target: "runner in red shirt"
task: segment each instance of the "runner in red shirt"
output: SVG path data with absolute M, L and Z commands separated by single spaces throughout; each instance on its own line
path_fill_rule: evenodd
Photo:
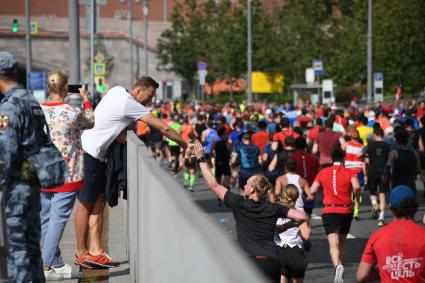
M 291 136 L 295 137 L 294 138 L 294 139 L 298 137 L 300 135 L 290 129 L 290 123 L 288 118 L 284 117 L 281 122 L 280 125 L 281 123 L 282 130 L 274 135 L 273 137 L 273 141 L 280 141 L 280 142 L 284 147 L 286 137 Z
M 310 189 L 310 194 L 315 194 L 321 186 L 324 195 L 323 202 L 324 208 L 322 212 L 323 225 L 328 239 L 330 250 L 330 254 L 335 270 L 335 277 L 334 282 L 339 283 L 343 282 L 344 265 L 347 254 L 347 243 L 346 238 L 349 232 L 353 215 L 353 206 L 351 196 L 353 190 L 356 197 L 356 203 L 360 203 L 360 186 L 356 175 L 352 170 L 348 169 L 343 166 L 344 162 L 345 152 L 339 147 L 335 147 L 331 154 L 333 165 L 321 170 L 318 174 Z
M 261 154 L 263 154 L 265 148 L 269 141 L 269 133 L 266 131 L 267 127 L 267 123 L 264 121 L 260 121 L 258 124 L 259 131 L 253 134 L 251 138 L 251 140 L 252 144 L 256 145 L 260 150 Z
M 406 186 L 397 186 L 391 190 L 390 201 L 391 211 L 395 218 L 391 223 L 372 234 L 365 249 L 359 266 L 357 272 L 357 278 L 358 282 L 362 282 L 378 279 L 378 272 L 379 271 L 380 282 L 385 283 L 395 282 L 406 283 L 425 283 L 425 228 L 414 223 L 413 219 L 418 207 L 413 190 Z
M 295 141 L 295 152 L 287 157 L 289 158 L 293 158 L 297 164 L 295 172 L 302 177 L 307 180 L 309 187 L 312 184 L 317 174 L 319 168 L 319 164 L 318 160 L 315 156 L 311 154 L 306 151 L 307 145 L 305 138 L 299 136 Z M 314 207 L 314 200 L 304 201 L 304 209 L 307 214 L 311 215 Z
M 323 120 L 320 118 L 316 118 L 315 121 L 315 126 L 308 132 L 307 137 L 307 143 L 310 145 L 314 142 L 317 136 L 321 130 L 323 125 Z
M 312 151 L 313 154 L 320 153 L 320 157 L 319 161 L 322 168 L 325 168 L 332 165 L 331 152 L 339 142 L 342 147 L 345 142 L 341 133 L 335 132 L 332 130 L 334 121 L 330 117 L 325 124 L 326 127 L 324 131 L 320 132 L 315 139 Z

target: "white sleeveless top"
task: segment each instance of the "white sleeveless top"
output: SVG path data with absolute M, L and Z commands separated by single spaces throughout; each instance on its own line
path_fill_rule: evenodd
M 294 174 L 288 173 L 284 175 L 286 176 L 288 180 L 288 184 L 291 184 L 296 186 L 298 190 L 299 194 L 299 196 L 296 201 L 295 206 L 296 210 L 297 209 L 303 210 L 304 206 L 303 195 L 303 191 L 299 183 L 300 176 L 298 174 Z
M 280 232 L 278 228 L 277 230 L 279 234 L 278 237 L 275 237 L 275 242 L 278 246 L 283 247 L 285 243 L 286 244 L 292 248 L 297 245 L 299 248 L 303 248 L 303 239 L 301 235 L 301 232 L 298 226 L 297 226 L 286 229 L 282 232 Z M 283 225 L 293 220 L 286 218 L 279 218 L 277 221 L 276 225 L 278 226 Z

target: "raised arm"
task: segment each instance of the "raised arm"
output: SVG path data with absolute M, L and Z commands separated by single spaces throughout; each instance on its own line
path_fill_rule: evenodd
M 227 188 L 219 184 L 216 179 L 211 172 L 211 171 L 204 157 L 204 150 L 200 142 L 197 140 L 194 145 L 194 151 L 196 158 L 200 161 L 199 164 L 200 167 L 204 178 L 209 188 L 216 194 L 219 199 L 223 200 L 225 195 L 227 191 Z
M 140 120 L 155 128 L 161 132 L 161 133 L 169 138 L 179 144 L 179 146 L 183 148 L 183 149 L 187 148 L 187 144 L 183 139 L 180 134 L 179 134 L 161 120 L 157 118 L 151 114 L 146 114 L 148 115 L 143 116 Z

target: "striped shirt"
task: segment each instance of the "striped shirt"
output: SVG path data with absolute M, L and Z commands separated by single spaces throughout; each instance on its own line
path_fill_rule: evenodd
M 360 173 L 363 172 L 363 163 L 360 157 L 362 153 L 362 151 L 363 145 L 356 141 L 353 141 L 353 140 L 346 143 L 346 147 L 345 152 L 346 152 L 345 159 L 345 167 L 352 170 L 356 173 Z

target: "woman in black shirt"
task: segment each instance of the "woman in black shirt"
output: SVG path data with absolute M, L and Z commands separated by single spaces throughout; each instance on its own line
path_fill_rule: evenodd
M 255 175 L 249 178 L 240 195 L 232 193 L 225 187 L 219 184 L 216 179 L 212 174 L 204 156 L 204 151 L 200 142 L 196 141 L 194 145 L 189 145 L 189 147 L 194 148 L 194 152 L 199 164 L 205 180 L 209 188 L 222 200 L 230 207 L 235 218 L 238 242 L 242 248 L 247 254 L 260 268 L 266 276 L 274 282 L 280 282 L 280 264 L 278 250 L 274 242 L 274 233 L 277 219 L 281 217 L 304 221 L 308 219 L 304 212 L 293 209 L 277 204 L 273 204 L 267 201 L 268 197 L 272 192 L 273 187 L 266 177 L 262 175 Z

